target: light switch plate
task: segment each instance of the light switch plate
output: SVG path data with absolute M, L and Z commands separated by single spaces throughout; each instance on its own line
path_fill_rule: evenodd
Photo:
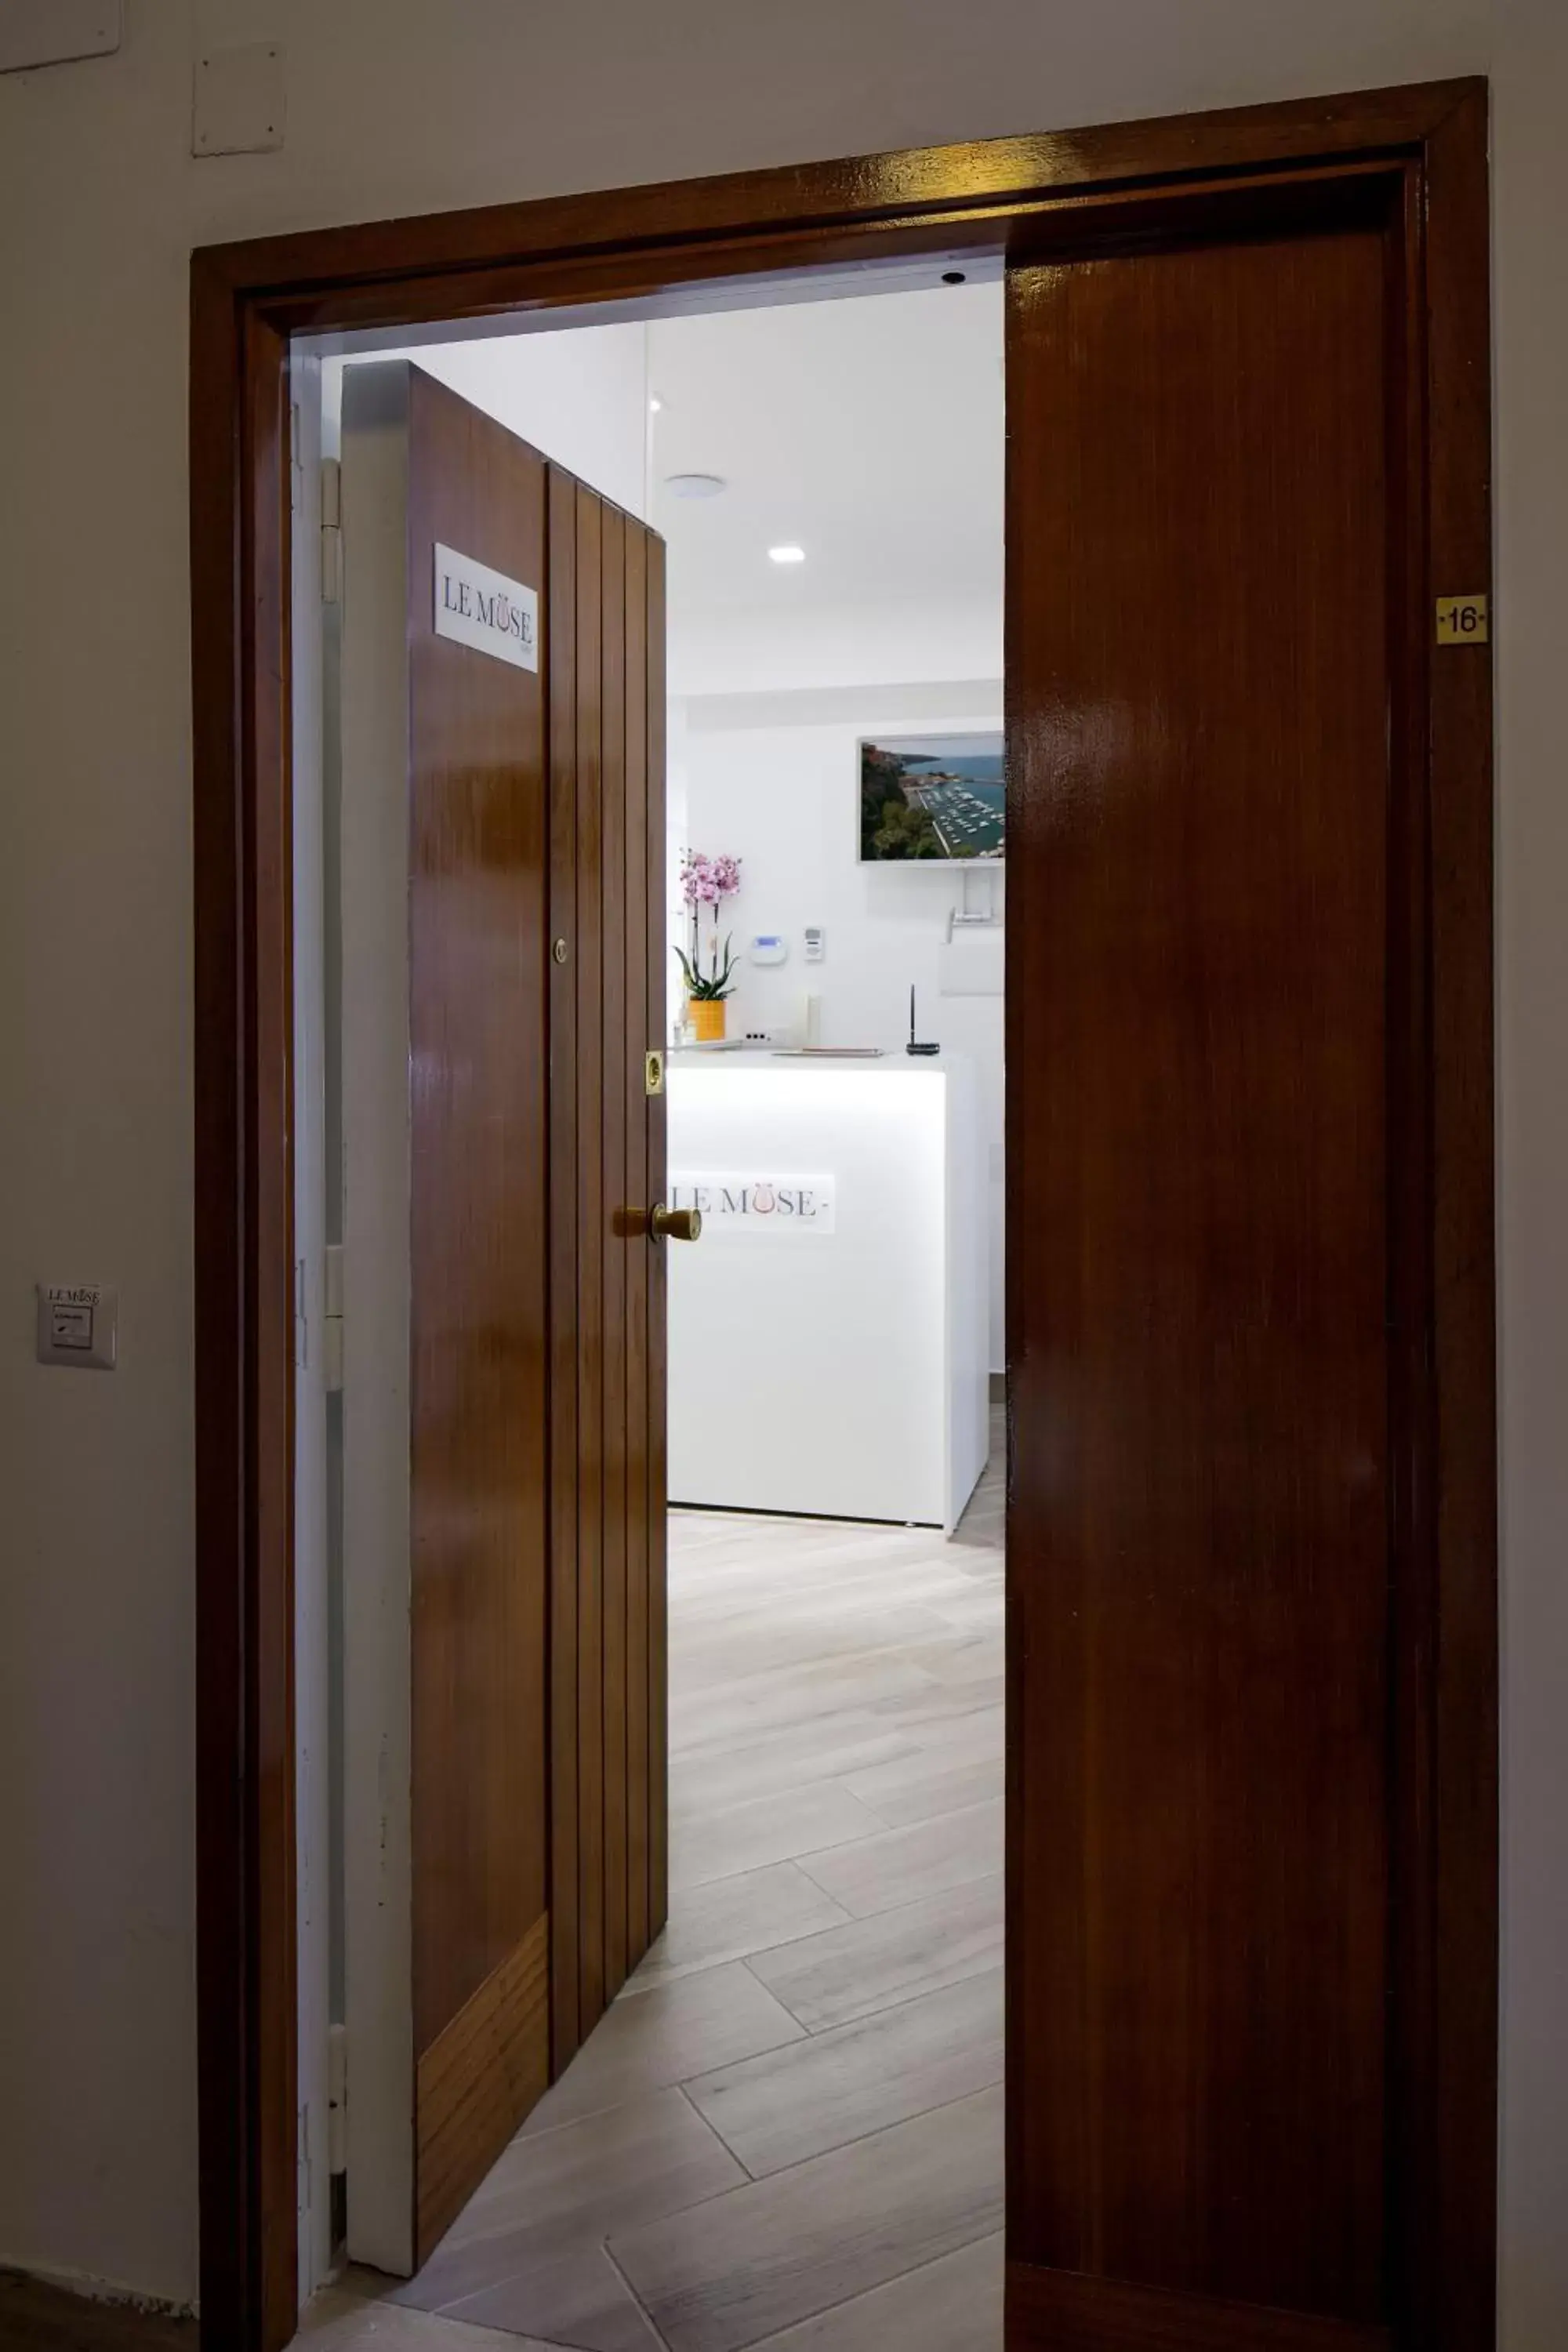
M 114 1286 L 93 1283 L 37 1284 L 37 1356 L 40 1363 L 69 1369 L 113 1370 L 117 1360 L 118 1290 Z
M 276 42 L 249 44 L 201 56 L 195 65 L 191 152 L 197 157 L 274 151 L 283 147 L 286 113 L 285 53 Z

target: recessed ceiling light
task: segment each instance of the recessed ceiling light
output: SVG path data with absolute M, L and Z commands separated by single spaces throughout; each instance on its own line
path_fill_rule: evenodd
M 805 561 L 805 552 L 803 547 L 794 544 L 784 544 L 772 547 L 767 551 L 770 560 L 777 564 L 784 565 L 800 563 Z
M 717 497 L 724 491 L 726 485 L 723 478 L 703 473 L 678 473 L 666 478 L 665 487 L 674 498 L 685 499 L 705 499 Z
M 648 406 L 650 414 L 656 415 L 661 412 L 663 405 L 662 400 L 656 394 L 649 394 Z

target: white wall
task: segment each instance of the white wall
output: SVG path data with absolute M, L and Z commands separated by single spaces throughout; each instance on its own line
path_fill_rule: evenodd
M 788 11 L 676 0 L 554 9 L 470 0 L 126 0 L 127 40 L 118 58 L 0 82 L 6 362 L 0 372 L 7 561 L 0 570 L 5 853 L 0 857 L 0 2257 L 178 2297 L 195 2282 L 189 658 L 186 568 L 186 261 L 203 241 L 701 172 L 1489 69 L 1497 81 L 1506 1807 L 1504 2164 L 1506 2352 L 1556 2352 L 1568 2340 L 1568 1113 L 1561 1033 L 1568 1006 L 1568 321 L 1560 232 L 1568 207 L 1562 0 L 804 0 Z M 279 35 L 288 48 L 288 141 L 279 153 L 194 162 L 188 152 L 192 51 L 197 43 Z M 121 1367 L 89 1380 L 31 1363 L 31 1286 L 39 1276 L 118 1279 L 122 1299 Z
M 751 1027 L 799 1029 L 807 992 L 819 998 L 822 1044 L 875 1045 L 900 1051 L 907 1036 L 910 986 L 919 991 L 920 1033 L 973 1061 L 988 1225 L 990 1363 L 1003 1369 L 1003 997 L 939 997 L 939 973 L 950 910 L 970 891 L 975 911 L 983 911 L 993 892 L 1001 912 L 1001 877 L 938 866 L 864 866 L 858 861 L 858 738 L 930 730 L 974 730 L 1001 724 L 1001 681 L 953 689 L 888 687 L 689 699 L 683 707 L 687 840 L 700 849 L 742 858 L 742 890 L 721 909 L 721 927 L 742 945 L 757 932 L 782 932 L 789 946 L 786 964 L 763 967 L 742 961 L 728 1024 L 732 1035 Z M 808 923 L 824 926 L 826 948 L 822 964 L 804 963 L 802 933 Z
M 817 601 L 803 566 L 802 586 L 808 592 L 797 607 L 738 604 L 679 608 L 671 613 L 668 683 L 671 695 L 689 697 L 790 690 L 805 683 L 814 688 L 907 685 L 932 680 L 994 681 L 1003 675 L 1002 606 L 998 597 L 892 599 L 841 604 Z
M 645 520 L 647 512 L 648 330 L 635 322 L 513 335 L 503 339 L 407 346 L 366 352 L 367 359 L 406 357 L 628 511 Z M 341 410 L 342 358 L 327 360 L 323 372 L 323 402 L 333 428 Z M 336 451 L 335 429 L 329 436 L 329 455 Z

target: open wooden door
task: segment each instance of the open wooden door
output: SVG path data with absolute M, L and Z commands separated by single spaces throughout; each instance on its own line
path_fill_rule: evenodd
M 1435 942 L 1468 880 L 1433 850 L 1438 819 L 1426 730 L 1428 664 L 1485 659 L 1433 646 L 1433 595 L 1462 583 L 1427 577 L 1422 456 L 1425 314 L 1410 176 L 1399 169 L 1236 197 L 1220 191 L 1021 232 L 1009 283 L 1009 1349 L 1011 1360 L 1008 2344 L 1068 2352 L 1378 2352 L 1490 2340 L 1487 2282 L 1468 2312 L 1438 2311 L 1437 2181 L 1462 2115 L 1487 2166 L 1490 2100 L 1449 2053 L 1487 1996 L 1483 1943 L 1469 1981 L 1441 1974 L 1438 1923 L 1488 1783 L 1439 1778 L 1436 1365 L 1443 1327 L 1432 1137 L 1440 1105 L 1430 990 Z
M 649 536 L 421 371 L 400 362 L 347 371 L 343 431 L 344 1683 L 349 2252 L 390 2272 L 421 2265 L 550 2080 L 662 1917 L 662 1532 L 655 1247 L 616 1229 L 616 1210 L 647 1200 L 660 1138 L 643 1095 L 651 941 L 647 890 L 662 882 L 662 774 L 648 745 L 663 666 L 648 656 Z M 588 599 L 581 628 L 562 617 L 557 572 Z M 552 688 L 563 657 L 575 681 L 567 709 Z M 555 526 L 563 499 L 580 518 L 570 544 Z

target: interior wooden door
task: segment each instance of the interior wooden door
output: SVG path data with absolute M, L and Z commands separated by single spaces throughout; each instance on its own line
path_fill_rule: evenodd
M 554 2063 L 564 2066 L 663 1926 L 667 1905 L 665 1244 L 651 1236 L 647 1213 L 664 1193 L 666 1111 L 661 1081 L 665 1011 L 664 546 L 657 535 L 554 465 L 548 491 L 552 992 L 551 1021 L 552 1462 L 552 1854 Z
M 350 2252 L 395 2273 L 422 2263 L 546 2085 L 551 2066 L 548 1749 L 550 1270 L 549 1249 L 550 803 L 542 646 L 546 539 L 546 467 L 537 453 L 414 366 L 395 362 L 348 371 L 343 420 L 343 1031 L 345 1200 L 345 1812 Z
M 345 1969 L 348 1978 L 348 2247 L 383 2270 L 416 2270 L 649 1946 L 666 1916 L 666 1471 L 663 1446 L 663 1251 L 647 1223 L 663 1186 L 663 1078 L 647 1063 L 663 1040 L 663 550 L 659 539 L 416 367 L 393 362 L 348 371 L 343 399 L 343 1127 L 345 1155 Z
M 350 2252 L 394 2272 L 416 2269 L 647 1948 L 665 1919 L 664 1250 L 649 1229 L 664 1171 L 663 545 L 652 533 L 414 366 L 393 362 L 349 371 L 343 408 L 343 824 L 344 920 L 346 1789 Z
M 1422 724 L 1430 610 L 1419 530 L 1421 316 L 1399 173 L 1263 214 L 1173 204 L 1140 236 L 1064 230 L 1011 269 L 1008 296 L 1010 1704 L 1009 2342 L 1074 2352 L 1131 2345 L 1186 2352 L 1373 2352 L 1439 2341 L 1422 2300 L 1436 2266 L 1418 2244 L 1435 2130 L 1432 1736 L 1437 1630 L 1433 1561 L 1430 867 Z

